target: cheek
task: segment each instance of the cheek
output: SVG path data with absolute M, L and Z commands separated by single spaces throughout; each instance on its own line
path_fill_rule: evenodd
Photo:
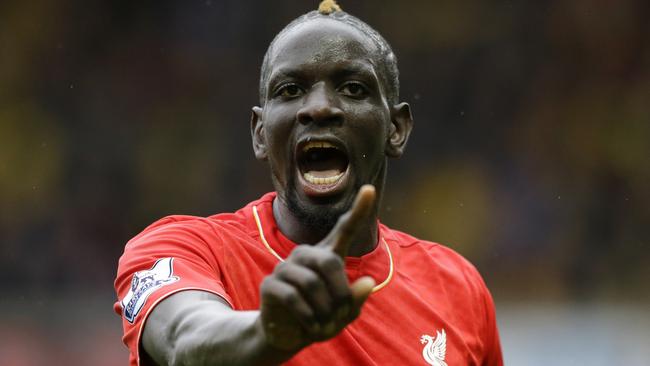
M 269 163 L 275 174 L 277 179 L 283 181 L 285 180 L 284 175 L 287 168 L 291 166 L 292 158 L 293 154 L 291 140 L 293 135 L 294 113 L 288 108 L 274 108 L 265 115 L 266 124 L 266 132 L 267 147 L 269 158 Z
M 376 107 L 374 108 L 368 108 L 359 111 L 358 115 L 355 116 L 354 121 L 356 121 L 353 126 L 361 140 L 362 145 L 364 150 L 373 155 L 379 154 L 383 155 L 388 135 L 388 129 L 390 122 L 390 115 L 381 109 Z
M 267 110 L 264 116 L 264 120 L 266 121 L 267 134 L 267 138 L 272 139 L 272 142 L 276 142 L 280 141 L 283 142 L 289 137 L 294 124 L 296 113 L 296 108 L 290 105 L 290 103 L 285 103 L 279 106 L 270 105 Z

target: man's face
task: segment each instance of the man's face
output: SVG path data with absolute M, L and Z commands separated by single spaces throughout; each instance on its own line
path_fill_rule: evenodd
M 364 34 L 350 26 L 334 20 L 317 19 L 299 25 L 277 40 L 270 56 L 266 101 L 263 108 L 255 108 L 252 123 L 255 153 L 258 158 L 267 159 L 271 169 L 273 182 L 280 201 L 300 219 L 318 225 L 332 226 L 336 219 L 350 207 L 360 186 L 367 183 L 382 187 L 385 172 L 387 145 L 391 145 L 390 136 L 395 130 L 385 92 L 372 57 L 375 46 Z

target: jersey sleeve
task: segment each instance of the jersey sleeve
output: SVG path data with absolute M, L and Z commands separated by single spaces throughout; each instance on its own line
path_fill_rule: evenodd
M 212 227 L 199 219 L 188 219 L 166 218 L 152 225 L 126 244 L 124 253 L 119 261 L 117 275 L 114 285 L 118 299 L 114 305 L 114 309 L 122 318 L 124 334 L 123 341 L 129 349 L 131 365 L 139 365 L 139 345 L 144 324 L 151 310 L 161 301 L 172 294 L 186 290 L 200 290 L 213 293 L 221 297 L 232 306 L 232 301 L 226 292 L 221 277 L 222 273 L 218 261 L 220 248 L 219 237 Z
M 485 358 L 483 364 L 485 366 L 503 366 L 503 361 L 501 345 L 497 326 L 495 306 L 491 295 L 482 279 L 480 280 L 483 287 L 483 296 L 485 304 L 486 324 L 485 333 L 486 331 L 485 340 Z

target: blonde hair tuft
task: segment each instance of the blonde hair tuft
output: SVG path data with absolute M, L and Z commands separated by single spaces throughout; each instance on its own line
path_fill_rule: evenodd
M 324 0 L 319 4 L 318 11 L 319 13 L 324 15 L 328 15 L 336 11 L 342 11 L 341 7 L 337 4 L 335 0 Z

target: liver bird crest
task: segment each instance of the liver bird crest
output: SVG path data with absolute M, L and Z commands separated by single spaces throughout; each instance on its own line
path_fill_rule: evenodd
M 444 361 L 446 352 L 446 334 L 443 328 L 441 332 L 436 330 L 436 336 L 434 337 L 427 335 L 422 335 L 420 339 L 421 343 L 425 345 L 422 351 L 422 355 L 425 360 L 429 365 L 436 366 L 447 366 L 446 362 Z

